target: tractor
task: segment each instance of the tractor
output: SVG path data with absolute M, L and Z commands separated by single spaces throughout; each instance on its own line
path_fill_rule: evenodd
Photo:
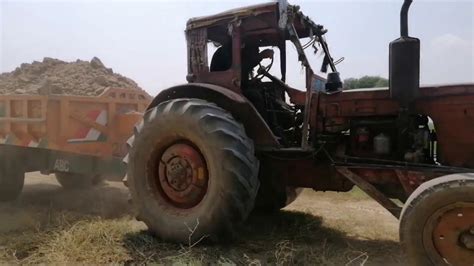
M 423 87 L 419 86 L 420 58 L 420 40 L 408 35 L 408 11 L 412 0 L 404 0 L 400 16 L 401 36 L 389 44 L 389 88 L 344 90 L 335 60 L 331 56 L 324 26 L 315 23 L 296 6 L 281 0 L 237 9 L 210 16 L 189 19 L 185 30 L 187 45 L 187 83 L 163 90 L 152 101 L 129 141 L 129 153 L 124 160 L 128 165 L 128 174 L 125 183 L 129 188 L 137 215 L 157 237 L 168 241 L 181 242 L 195 241 L 205 238 L 211 241 L 230 240 L 252 211 L 269 212 L 279 210 L 294 200 L 303 187 L 323 191 L 349 192 L 355 185 L 375 200 L 400 221 L 400 241 L 409 261 L 416 265 L 473 265 L 474 258 L 474 84 Z M 294 88 L 286 83 L 287 51 L 289 46 L 296 51 L 305 75 L 305 88 Z M 306 48 L 322 56 L 321 72 L 327 72 L 326 78 L 317 78 L 308 58 Z M 270 70 L 277 55 L 279 64 L 278 76 Z M 211 47 L 217 48 L 211 55 Z

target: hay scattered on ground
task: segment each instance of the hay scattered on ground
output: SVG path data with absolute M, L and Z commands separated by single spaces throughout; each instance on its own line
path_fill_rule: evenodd
M 205 243 L 194 246 L 167 243 L 158 239 L 150 234 L 143 223 L 135 221 L 131 210 L 126 206 L 127 190 L 116 183 L 107 183 L 103 186 L 89 191 L 66 192 L 53 182 L 47 184 L 39 182 L 28 186 L 19 201 L 13 204 L 0 204 L 0 221 L 4 221 L 0 235 L 0 264 L 20 263 L 25 264 L 74 263 L 89 264 L 120 263 L 199 264 L 288 265 L 293 264 L 308 265 L 403 265 L 396 234 L 396 226 L 391 217 L 375 204 L 358 194 L 316 193 L 308 190 L 287 210 L 271 215 L 252 215 L 234 242 L 221 245 Z M 388 223 L 374 231 L 373 221 Z M 15 221 L 15 226 L 11 225 L 7 230 L 3 225 Z M 12 217 L 8 223 L 6 217 Z

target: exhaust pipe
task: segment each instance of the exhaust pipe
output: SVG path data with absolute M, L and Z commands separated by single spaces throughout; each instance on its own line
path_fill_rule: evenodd
M 401 108 L 405 110 L 411 109 L 410 108 L 419 95 L 419 80 L 420 58 L 420 39 L 408 36 L 408 13 L 412 0 L 404 0 L 400 14 L 400 29 L 401 37 L 391 42 L 389 48 L 389 83 L 391 98 L 399 102 Z
M 408 37 L 408 14 L 409 8 L 412 2 L 412 0 L 405 0 L 403 4 L 401 9 L 400 20 L 401 37 Z

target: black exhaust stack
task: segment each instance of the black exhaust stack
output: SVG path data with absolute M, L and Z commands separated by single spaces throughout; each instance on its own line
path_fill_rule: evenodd
M 418 96 L 419 94 L 419 83 L 420 61 L 420 41 L 419 39 L 408 36 L 408 10 L 413 0 L 405 0 L 402 7 L 400 17 L 401 37 L 391 42 L 389 48 L 389 83 L 391 95 L 391 98 L 398 101 L 402 109 L 408 109 Z

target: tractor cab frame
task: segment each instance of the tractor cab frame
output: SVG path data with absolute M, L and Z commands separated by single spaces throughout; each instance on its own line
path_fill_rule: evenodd
M 317 43 L 325 57 L 322 69 L 330 66 L 332 74 L 331 82 L 326 83 L 326 88 L 331 91 L 335 91 L 341 87 L 341 82 L 324 36 L 327 31 L 322 25 L 318 25 L 300 11 L 298 6 L 292 6 L 283 1 L 232 10 L 209 17 L 190 19 L 187 24 L 186 33 L 188 48 L 188 71 L 187 80 L 191 83 L 200 83 L 217 85 L 244 96 L 256 107 L 262 117 L 266 117 L 265 112 L 258 107 L 260 102 L 255 103 L 254 98 L 263 98 L 253 95 L 250 90 L 257 89 L 248 79 L 248 69 L 246 61 L 251 61 L 246 47 L 278 47 L 280 54 L 280 78 L 274 77 L 261 64 L 258 71 L 261 77 L 266 76 L 270 81 L 280 88 L 280 94 L 286 92 L 290 100 L 301 112 L 303 123 L 293 126 L 302 128 L 298 139 L 284 145 L 293 148 L 310 149 L 309 139 L 311 99 L 313 94 L 312 87 L 314 72 L 304 51 L 308 47 Z M 286 78 L 287 60 L 286 50 L 288 41 L 294 46 L 305 73 L 305 90 L 299 90 L 289 87 L 285 82 Z M 213 71 L 208 54 L 208 46 L 210 42 L 218 44 L 221 48 L 225 45 L 231 46 L 228 59 L 231 62 L 228 69 L 219 71 Z M 304 38 L 311 38 L 305 46 L 300 42 Z M 271 129 L 275 129 L 267 119 L 264 119 Z M 262 83 L 258 83 L 257 87 L 261 87 Z M 282 136 L 276 136 L 281 140 Z

